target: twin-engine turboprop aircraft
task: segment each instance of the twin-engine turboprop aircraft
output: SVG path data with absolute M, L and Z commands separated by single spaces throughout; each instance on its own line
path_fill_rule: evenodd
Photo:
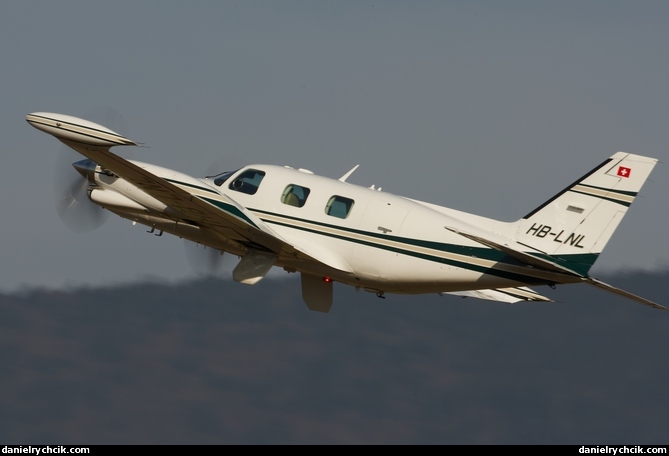
M 268 165 L 251 165 L 215 176 L 195 178 L 176 171 L 120 157 L 109 151 L 112 146 L 129 146 L 138 144 L 94 122 L 62 114 L 38 112 L 27 115 L 27 121 L 88 158 L 72 164 L 87 181 L 87 194 L 90 201 L 115 214 L 163 233 L 168 233 L 241 258 L 232 274 L 235 281 L 255 285 L 274 265 L 301 274 L 302 295 L 309 309 L 328 312 L 333 300 L 333 282 L 339 282 L 383 296 L 387 293 L 419 294 L 424 293 L 449 294 L 508 302 L 529 301 L 552 301 L 526 286 L 587 283 L 658 309 L 669 309 L 587 275 L 658 160 L 619 151 L 549 200 L 514 223 L 498 221 L 356 185 L 345 182 L 355 168 L 337 180 L 315 175 L 308 170 Z

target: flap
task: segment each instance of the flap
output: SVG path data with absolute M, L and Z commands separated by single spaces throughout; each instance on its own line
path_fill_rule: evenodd
M 489 289 L 453 292 L 446 292 L 440 294 L 447 294 L 465 297 L 471 297 L 481 299 L 512 303 L 524 301 L 529 301 L 554 302 L 552 299 L 545 297 L 526 287 L 517 287 L 515 288 L 509 288 Z
M 252 250 L 245 254 L 233 271 L 233 279 L 238 282 L 251 285 L 255 284 L 263 278 L 271 268 L 277 260 L 277 256 L 270 253 Z

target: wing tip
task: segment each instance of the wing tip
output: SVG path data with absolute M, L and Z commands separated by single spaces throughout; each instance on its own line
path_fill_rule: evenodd
M 592 285 L 609 292 L 622 296 L 653 308 L 660 310 L 669 311 L 669 308 L 642 297 L 613 286 L 601 281 L 601 280 L 591 277 L 586 278 L 586 283 Z

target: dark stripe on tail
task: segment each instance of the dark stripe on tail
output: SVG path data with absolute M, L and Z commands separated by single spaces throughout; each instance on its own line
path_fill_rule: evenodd
M 522 218 L 524 219 L 528 219 L 560 197 L 569 190 L 573 187 L 581 182 L 596 172 L 603 167 L 613 159 L 609 158 L 603 162 L 590 171 L 567 187 L 550 199 L 529 213 Z

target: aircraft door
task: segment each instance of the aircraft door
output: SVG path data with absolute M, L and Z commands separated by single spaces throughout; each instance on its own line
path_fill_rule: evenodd
M 408 213 L 408 209 L 397 202 L 374 198 L 366 208 L 360 225 L 361 235 L 359 241 L 354 245 L 352 257 L 354 261 L 351 266 L 357 271 L 366 271 L 365 278 L 379 278 L 382 282 L 388 280 L 391 263 L 396 256 L 394 249 L 396 245 L 394 237 L 399 235 L 403 223 Z

